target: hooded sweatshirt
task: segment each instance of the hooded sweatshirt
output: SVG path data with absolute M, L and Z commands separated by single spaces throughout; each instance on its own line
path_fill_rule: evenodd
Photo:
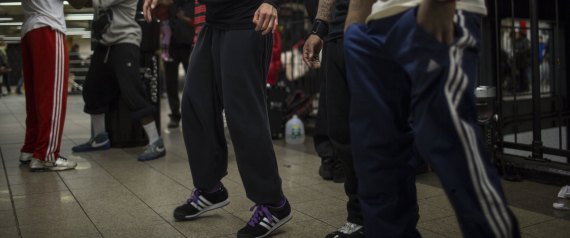
M 253 18 L 256 11 L 262 3 L 267 3 L 272 5 L 277 9 L 279 6 L 280 0 L 200 0 L 200 3 L 206 4 L 206 23 L 223 29 L 252 29 L 256 26 L 253 23 Z
M 139 24 L 136 22 L 135 17 L 138 1 L 136 0 L 93 0 L 93 7 L 95 10 L 95 17 L 97 17 L 99 11 L 104 10 L 111 9 L 113 16 L 110 26 L 104 34 L 103 32 L 102 39 L 97 42 L 108 46 L 123 43 L 130 43 L 139 46 L 142 38 L 142 32 Z

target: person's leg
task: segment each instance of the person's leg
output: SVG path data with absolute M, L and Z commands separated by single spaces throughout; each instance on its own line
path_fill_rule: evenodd
M 145 92 L 143 83 L 140 72 L 140 50 L 138 46 L 133 44 L 119 44 L 111 46 L 109 54 L 109 65 L 118 83 L 121 96 L 129 108 L 132 119 L 140 120 L 142 125 L 149 140 L 149 144 L 146 149 L 138 158 L 139 161 L 144 161 L 157 159 L 165 155 L 166 151 L 164 147 L 163 142 L 159 135 L 154 116 L 156 108 L 151 105 L 147 97 L 148 93 Z
M 346 76 L 346 70 L 344 56 L 344 43 L 343 38 L 339 38 L 326 43 L 328 52 L 327 59 L 325 63 L 327 86 L 326 92 L 327 96 L 327 116 L 329 120 L 328 134 L 333 145 L 337 156 L 342 162 L 345 176 L 344 189 L 348 198 L 347 207 L 347 222 L 361 226 L 363 226 L 362 214 L 358 197 L 358 183 L 357 176 L 354 169 L 350 140 L 349 117 L 350 96 Z M 359 227 L 351 227 L 354 229 L 350 230 L 350 234 L 356 232 L 362 232 Z
M 31 80 L 35 77 L 34 70 L 34 64 L 32 50 L 31 50 L 35 39 L 31 39 L 29 36 L 25 36 L 22 40 L 22 56 L 23 78 L 26 81 L 24 86 L 27 93 L 25 94 L 26 102 L 26 125 L 25 140 L 21 150 L 21 154 L 20 159 L 21 163 L 29 163 L 31 160 L 36 147 L 36 142 L 38 134 L 38 127 L 36 111 L 35 96 L 32 90 L 34 84 L 34 80 Z
M 266 81 L 272 49 L 272 34 L 264 36 L 260 33 L 252 30 L 240 30 L 220 31 L 220 47 L 215 49 L 214 57 L 219 56 L 219 60 L 213 59 L 220 64 L 220 84 L 225 114 L 236 157 L 239 172 L 248 198 L 256 203 L 252 218 L 243 228 L 238 231 L 238 237 L 264 237 L 291 219 L 291 208 L 281 189 L 281 182 L 271 136 L 266 101 Z M 223 131 L 223 127 L 217 129 Z
M 162 48 L 162 52 L 161 56 L 164 61 L 167 62 L 172 60 L 169 53 L 170 49 L 170 44 L 172 33 L 168 20 L 167 20 L 160 22 L 160 29 L 163 36 L 161 40 Z
M 413 8 L 405 14 L 394 33 L 403 36 L 403 40 L 396 41 L 388 48 L 401 49 L 399 56 L 412 79 L 412 106 L 415 131 L 416 145 L 421 155 L 427 160 L 438 175 L 454 209 L 464 236 L 469 237 L 520 237 L 517 222 L 506 203 L 497 171 L 492 165 L 482 146 L 480 131 L 477 121 L 474 92 L 477 76 L 478 54 L 480 41 L 480 16 L 458 12 L 456 28 L 457 35 L 453 45 L 449 46 L 442 44 L 416 24 L 415 12 Z M 414 61 L 403 61 L 413 55 Z M 438 139 L 434 141 L 434 134 Z
M 75 168 L 76 163 L 60 158 L 59 153 L 64 123 L 65 119 L 67 96 L 68 60 L 65 35 L 48 27 L 44 27 L 33 30 L 26 36 L 33 40 L 28 49 L 31 53 L 32 69 L 35 73 L 32 79 L 33 82 L 30 93 L 35 94 L 34 98 L 37 132 L 33 156 L 34 158 L 30 164 L 31 171 L 47 170 L 65 170 Z M 42 72 L 40 75 L 36 72 Z
M 199 35 L 189 66 L 182 98 L 182 129 L 192 177 L 195 189 L 192 195 L 188 201 L 175 209 L 174 216 L 176 220 L 189 220 L 197 217 L 204 212 L 225 206 L 229 203 L 227 191 L 220 182 L 227 173 L 227 165 L 228 153 L 223 126 L 221 92 L 219 84 L 219 62 L 216 62 L 212 54 L 213 49 L 219 49 L 219 36 L 214 34 L 213 28 L 205 24 Z
M 119 91 L 117 82 L 112 74 L 108 56 L 110 48 L 102 45 L 96 45 L 90 61 L 89 69 L 84 82 L 82 94 L 85 103 L 84 112 L 90 115 L 91 119 L 91 137 L 87 142 L 77 145 L 72 148 L 72 152 L 85 152 L 110 149 L 111 145 L 108 135 L 105 128 L 105 114 L 109 109 L 109 105 L 118 98 Z
M 335 154 L 332 143 L 328 135 L 328 129 L 329 127 L 327 115 L 327 97 L 326 90 L 327 88 L 325 70 L 327 58 L 327 45 L 325 44 L 323 51 L 323 59 L 321 65 L 323 66 L 319 75 L 319 98 L 318 111 L 316 125 L 316 132 L 313 138 L 315 150 L 321 159 L 321 164 L 318 172 L 321 177 L 326 180 L 333 180 L 336 182 L 344 182 L 344 173 L 342 165 Z
M 10 82 L 9 73 L 4 73 L 3 76 L 4 85 L 5 85 L 7 92 L 8 95 L 11 94 L 11 87 Z
M 235 150 L 238 167 L 248 198 L 258 204 L 270 204 L 279 202 L 283 195 L 281 189 L 281 179 L 278 173 L 277 164 L 272 142 L 267 113 L 265 84 L 272 44 L 272 36 L 263 36 L 252 30 L 237 30 L 233 31 L 222 32 L 219 52 L 220 58 L 221 86 L 222 98 L 229 130 Z
M 368 25 L 352 25 L 345 34 L 345 50 L 347 77 L 351 97 L 350 108 L 350 131 L 355 170 L 358 175 L 358 194 L 364 220 L 365 233 L 367 237 L 419 237 L 416 225 L 419 218 L 416 196 L 414 169 L 408 164 L 413 155 L 412 150 L 413 139 L 411 128 L 408 121 L 409 116 L 409 109 L 410 81 L 402 67 L 389 57 L 382 41 L 398 16 L 373 22 Z
M 170 55 L 172 61 L 168 62 L 165 62 L 165 70 L 166 86 L 168 98 L 169 105 L 171 110 L 170 117 L 170 121 L 168 124 L 168 128 L 177 128 L 181 117 L 180 110 L 179 87 L 179 81 L 178 68 L 181 62 L 186 71 L 188 66 L 188 61 L 190 54 L 190 49 L 180 48 L 176 48 L 172 47 Z
M 219 47 L 219 38 L 214 36 L 214 30 L 209 26 L 205 26 L 200 34 L 189 65 L 182 100 L 182 125 L 184 138 L 194 184 L 197 189 L 206 190 L 213 188 L 219 184 L 221 180 L 227 173 L 227 145 L 223 128 L 221 93 L 218 83 L 219 79 L 219 63 L 213 62 L 212 50 Z

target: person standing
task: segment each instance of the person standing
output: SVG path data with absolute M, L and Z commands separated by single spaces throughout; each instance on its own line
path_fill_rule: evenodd
M 11 93 L 11 87 L 10 83 L 9 76 L 11 69 L 6 51 L 6 44 L 2 38 L 0 38 L 0 77 L 2 77 L 2 82 L 6 88 L 7 92 L 6 94 L 2 93 L 2 91 L 0 87 L 0 92 L 1 96 L 10 95 Z
M 349 127 L 349 115 L 350 97 L 347 83 L 343 41 L 345 20 L 348 12 L 349 0 L 319 0 L 318 9 L 312 31 L 305 43 L 303 54 L 304 62 L 312 68 L 321 67 L 324 75 L 324 87 L 321 86 L 321 97 L 325 98 L 324 103 L 319 102 L 319 115 L 324 109 L 326 119 L 324 127 L 337 157 L 342 161 L 342 167 L 345 176 L 344 187 L 348 199 L 346 207 L 347 211 L 347 222 L 339 229 L 327 235 L 326 238 L 359 237 L 364 237 L 363 219 L 358 197 L 358 182 L 357 175 L 354 170 Z M 319 53 L 323 48 L 323 61 L 319 62 Z
M 148 138 L 149 142 L 144 152 L 137 157 L 139 161 L 153 160 L 165 156 L 166 152 L 162 138 L 160 138 L 154 116 L 157 110 L 147 99 L 140 73 L 140 45 L 142 37 L 142 31 L 135 19 L 138 0 L 90 0 L 83 6 L 87 7 L 92 5 L 95 11 L 92 29 L 92 37 L 95 42 L 94 51 L 83 89 L 83 98 L 85 102 L 84 111 L 91 116 L 92 136 L 87 142 L 73 147 L 73 152 L 85 152 L 110 149 L 110 142 L 105 125 L 105 115 L 108 111 L 111 103 L 117 100 L 119 96 L 123 97 L 131 112 L 131 118 L 141 122 Z
M 24 164 L 29 163 L 31 171 L 58 171 L 74 169 L 78 163 L 66 159 L 59 154 L 66 112 L 68 75 L 68 57 L 65 33 L 66 29 L 62 0 L 47 0 L 43 1 L 23 0 L 22 5 L 25 18 L 22 28 L 21 34 L 23 77 L 25 81 L 26 96 L 26 128 L 24 144 L 21 149 L 20 162 Z M 71 0 L 70 2 L 74 7 L 77 1 Z
M 194 22 L 193 18 L 194 12 L 194 2 L 185 0 L 176 0 L 168 7 L 169 17 L 168 22 L 171 33 L 170 41 L 168 49 L 170 60 L 164 61 L 166 85 L 169 105 L 170 105 L 171 113 L 169 114 L 170 120 L 166 127 L 171 128 L 175 128 L 179 127 L 179 122 L 181 118 L 180 109 L 179 86 L 178 73 L 179 65 L 182 64 L 186 73 L 188 66 L 188 62 L 192 49 L 194 34 Z
M 349 88 L 351 97 L 350 112 L 350 126 L 355 168 L 359 179 L 359 194 L 367 237 L 421 237 L 416 227 L 419 217 L 415 183 L 415 170 L 409 164 L 413 156 L 414 144 L 422 158 L 427 160 L 440 179 L 455 212 L 464 237 L 520 237 L 517 221 L 506 202 L 497 171 L 482 149 L 480 129 L 477 123 L 474 91 L 477 78 L 477 65 L 481 34 L 481 16 L 486 14 L 485 0 L 381 0 L 351 0 L 347 19 L 344 45 Z M 352 24 L 363 23 L 367 16 L 368 24 Z
M 277 26 L 277 11 L 279 0 L 203 0 L 206 6 L 206 22 L 201 31 L 191 57 L 182 99 L 182 125 L 184 138 L 194 184 L 196 188 L 188 201 L 175 209 L 174 216 L 176 220 L 191 220 L 208 211 L 222 207 L 229 203 L 228 192 L 220 181 L 227 174 L 228 156 L 227 142 L 225 138 L 222 111 L 224 109 L 236 157 L 236 159 L 247 197 L 255 203 L 253 215 L 248 223 L 237 232 L 237 237 L 265 237 L 291 219 L 291 208 L 283 193 L 277 163 L 270 132 L 266 103 L 265 84 L 272 47 L 272 32 Z M 144 6 L 145 15 L 150 22 L 150 11 L 156 4 L 156 0 L 146 0 Z

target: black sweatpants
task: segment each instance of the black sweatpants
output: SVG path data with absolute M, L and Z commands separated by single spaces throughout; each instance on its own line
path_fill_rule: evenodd
M 89 69 L 83 88 L 83 98 L 85 102 L 84 111 L 89 114 L 99 114 L 107 112 L 110 104 L 118 99 L 119 95 L 123 98 L 130 110 L 132 119 L 140 119 L 149 115 L 153 115 L 156 109 L 150 103 L 147 98 L 140 72 L 140 51 L 138 46 L 130 43 L 125 43 L 109 46 L 97 45 L 91 58 Z
M 325 41 L 323 52 L 326 58 L 323 59 L 326 82 L 326 111 L 328 126 L 328 135 L 335 151 L 336 156 L 342 160 L 346 178 L 344 185 L 345 192 L 348 198 L 347 207 L 347 221 L 359 225 L 363 225 L 363 220 L 358 195 L 358 180 L 355 173 L 352 156 L 350 135 L 349 122 L 349 114 L 350 96 L 346 76 L 346 70 L 344 57 L 343 38 L 339 37 Z
M 271 137 L 266 105 L 265 83 L 270 60 L 273 40 L 271 34 L 264 36 L 253 30 L 222 30 L 206 24 L 201 31 L 191 57 L 182 99 L 182 127 L 192 175 L 195 187 L 199 189 L 208 189 L 216 186 L 227 173 L 228 154 L 223 125 L 222 110 L 224 110 L 236 156 L 237 165 L 246 191 L 247 197 L 257 204 L 278 203 L 282 196 L 281 184 Z
M 168 97 L 168 100 L 171 111 L 171 119 L 176 121 L 180 120 L 180 100 L 178 95 L 179 91 L 178 72 L 179 64 L 182 63 L 185 71 L 187 72 L 189 59 L 192 49 L 190 46 L 178 47 L 171 45 L 169 50 L 169 54 L 172 60 L 171 62 L 165 62 L 165 69 L 166 89 Z

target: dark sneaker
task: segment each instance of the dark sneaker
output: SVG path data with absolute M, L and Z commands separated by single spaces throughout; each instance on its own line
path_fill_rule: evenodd
M 194 190 L 191 197 L 187 201 L 186 203 L 178 207 L 174 211 L 174 218 L 179 221 L 188 220 L 194 219 L 203 213 L 216 209 L 223 207 L 229 204 L 228 192 L 222 184 L 220 188 L 217 192 L 210 193 L 206 193 L 201 190 L 197 189 Z
M 238 231 L 237 236 L 239 238 L 259 238 L 266 237 L 278 228 L 287 222 L 292 218 L 290 205 L 286 199 L 284 204 L 280 208 L 263 205 L 256 205 L 249 210 L 254 210 L 253 215 L 249 222 L 243 228 Z
M 110 149 L 111 145 L 110 141 L 106 132 L 99 134 L 92 138 L 87 142 L 73 147 L 72 151 L 77 153 L 82 152 L 98 151 L 103 150 Z
M 143 153 L 139 155 L 138 160 L 141 161 L 145 161 L 157 159 L 161 157 L 165 156 L 166 152 L 162 138 L 159 139 L 152 144 L 148 145 L 146 149 Z
M 181 118 L 180 114 L 169 114 L 170 120 L 168 124 L 167 123 L 167 127 L 171 129 L 173 128 L 177 128 L 179 127 L 179 123 Z
M 77 163 L 72 161 L 67 160 L 67 159 L 60 156 L 54 163 L 54 161 L 48 162 L 50 161 L 43 161 L 36 159 L 35 158 L 31 160 L 30 165 L 30 169 L 32 172 L 43 171 L 61 171 L 74 169 L 77 165 Z
M 325 157 L 327 158 L 322 158 L 321 164 L 319 168 L 319 175 L 325 180 L 332 180 L 333 178 L 334 158 L 332 157 Z
M 171 119 L 167 125 L 167 128 L 171 129 L 176 128 L 180 127 L 179 126 L 179 121 L 176 121 Z
M 33 158 L 33 154 L 29 153 L 21 153 L 19 159 L 20 163 L 23 164 L 29 164 L 30 162 Z
M 326 238 L 364 238 L 364 231 L 363 226 L 348 222 L 347 222 L 338 230 L 329 234 L 324 237 Z

